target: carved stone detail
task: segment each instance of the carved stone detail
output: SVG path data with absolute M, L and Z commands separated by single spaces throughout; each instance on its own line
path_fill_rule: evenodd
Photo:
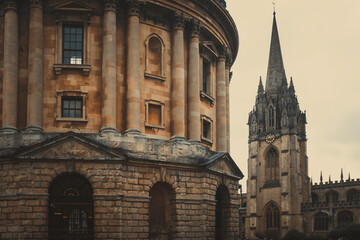
M 128 16 L 140 16 L 140 4 L 138 0 L 127 0 L 128 12 Z
M 4 0 L 4 10 L 6 11 L 12 9 L 17 10 L 17 0 Z
M 225 46 L 223 45 L 222 45 L 219 50 L 218 62 L 219 61 L 225 61 L 226 59 L 227 54 L 227 50 Z
M 200 21 L 195 19 L 191 19 L 190 22 L 190 37 L 199 37 L 202 26 Z
M 104 12 L 107 11 L 112 11 L 116 12 L 116 0 L 103 0 L 103 6 Z
M 32 7 L 36 7 L 43 8 L 44 2 L 44 0 L 29 0 L 29 5 L 30 9 Z
M 173 25 L 173 30 L 183 30 L 185 25 L 185 20 L 184 15 L 183 13 L 179 11 L 175 11 L 175 12 L 172 23 Z

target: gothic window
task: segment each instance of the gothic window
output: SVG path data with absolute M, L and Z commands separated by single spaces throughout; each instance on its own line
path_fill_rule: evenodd
M 225 185 L 221 184 L 218 188 L 216 192 L 215 201 L 216 199 L 215 216 L 215 239 L 217 240 L 226 239 L 227 239 L 231 236 L 228 236 L 229 232 L 230 220 L 230 195 L 228 189 Z
M 265 164 L 265 168 L 266 180 L 270 182 L 278 181 L 279 179 L 279 158 L 278 151 L 273 147 L 272 147 L 267 151 L 265 159 L 266 163 Z
M 149 193 L 150 197 L 149 214 L 149 226 L 150 230 L 149 239 L 172 239 L 176 225 L 175 227 L 175 213 L 176 213 L 174 204 L 175 198 L 175 192 L 173 188 L 169 184 L 162 182 L 158 182 L 151 188 Z
M 343 211 L 342 211 L 337 214 L 337 225 L 340 226 L 347 225 L 353 223 L 353 213 L 349 211 L 345 211 L 347 210 Z
M 82 64 L 83 62 L 83 26 L 75 25 L 64 25 L 63 28 L 63 63 L 66 64 Z
M 55 178 L 51 184 L 49 190 L 49 239 L 93 239 L 93 201 L 92 196 L 93 192 L 90 183 L 82 176 L 74 174 L 64 174 Z
M 358 202 L 360 199 L 360 194 L 358 190 L 354 189 L 349 189 L 351 190 L 347 191 L 346 195 L 347 197 L 347 202 Z
M 57 108 L 56 115 L 56 120 L 59 121 L 67 121 L 86 122 L 87 120 L 87 113 L 86 109 L 87 103 L 87 94 L 86 92 L 76 91 L 58 91 L 56 95 Z
M 274 203 L 270 203 L 267 208 L 265 213 L 266 219 L 266 227 L 267 229 L 278 228 L 276 229 L 280 228 L 280 212 L 278 208 Z
M 145 76 L 151 78 L 153 78 L 161 80 L 165 80 L 164 67 L 164 44 L 161 38 L 156 34 L 152 34 L 146 39 L 145 44 L 145 51 L 146 57 L 145 55 L 146 60 L 145 65 Z
M 328 214 L 321 212 L 320 212 L 314 215 L 314 230 L 328 230 L 328 223 L 329 219 Z
M 151 128 L 158 128 L 162 129 L 165 127 L 164 118 L 163 113 L 164 115 L 164 103 L 161 102 L 156 100 L 146 100 L 145 103 L 145 126 Z
M 269 111 L 269 127 L 274 127 L 275 125 L 275 120 L 274 111 L 273 107 L 270 106 Z
M 327 204 L 328 203 L 330 203 L 330 202 L 334 203 L 338 202 L 339 195 L 338 192 L 334 191 L 335 190 L 330 190 L 332 191 L 328 191 L 325 195 Z

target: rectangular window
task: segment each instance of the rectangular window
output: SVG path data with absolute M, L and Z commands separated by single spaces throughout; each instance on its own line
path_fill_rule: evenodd
M 162 129 L 165 127 L 164 118 L 164 103 L 161 102 L 156 100 L 152 100 L 148 99 L 150 100 L 145 100 L 145 125 L 149 130 L 150 128 L 157 129 Z
M 64 118 L 82 118 L 83 116 L 83 98 L 81 97 L 62 97 L 61 102 L 62 100 L 61 107 L 61 117 Z
M 83 26 L 75 25 L 64 25 L 63 28 L 63 64 L 83 64 Z
M 211 95 L 210 92 L 210 63 L 208 62 L 204 59 L 203 62 L 203 85 L 202 90 L 206 93 L 210 95 Z
M 160 126 L 161 124 L 161 105 L 150 104 L 148 105 L 149 109 L 149 116 L 148 123 L 152 125 L 156 125 Z
M 211 131 L 210 133 L 211 127 L 210 122 L 209 122 L 205 120 L 203 120 L 203 137 L 207 139 L 210 139 L 211 137 Z
M 212 131 L 212 120 L 208 117 L 204 115 L 202 115 L 201 118 L 201 127 L 202 132 L 201 139 L 203 143 L 207 145 L 211 145 L 212 143 L 213 134 Z

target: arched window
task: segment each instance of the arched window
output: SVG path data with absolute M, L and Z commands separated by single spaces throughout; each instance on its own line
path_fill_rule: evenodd
M 356 189 L 349 189 L 351 190 L 347 191 L 346 195 L 347 197 L 347 202 L 358 202 L 360 199 L 360 195 L 358 190 Z
M 269 229 L 276 229 L 280 228 L 280 212 L 278 208 L 274 203 L 270 203 L 267 208 L 265 212 L 266 220 L 266 228 Z
M 321 212 L 320 212 L 314 215 L 314 230 L 328 230 L 328 221 L 329 219 L 328 214 Z
M 349 211 L 345 211 L 347 210 L 343 211 L 342 211 L 337 214 L 337 226 L 342 226 L 347 225 L 353 223 L 353 213 Z
M 330 190 L 332 191 L 328 191 L 325 195 L 327 204 L 328 203 L 330 203 L 330 202 L 334 203 L 338 202 L 339 195 L 338 192 L 334 191 L 335 190 Z
M 314 204 L 318 203 L 319 199 L 318 201 L 318 195 L 315 193 L 311 193 L 312 203 Z
M 267 151 L 265 161 L 266 173 L 266 178 L 267 182 L 278 182 L 279 178 L 279 156 L 277 150 L 273 147 L 272 147 Z
M 158 77 L 162 78 L 165 77 L 164 72 L 163 66 L 164 62 L 164 44 L 161 38 L 156 34 L 151 34 L 146 40 L 145 44 L 146 50 L 145 76 L 158 78 Z
M 275 125 L 275 121 L 274 110 L 272 106 L 270 106 L 269 111 L 269 127 L 274 127 Z
M 70 173 L 61 175 L 55 178 L 51 184 L 49 190 L 49 239 L 93 239 L 93 200 L 92 196 L 93 192 L 90 183 L 83 177 L 79 175 Z
M 174 203 L 175 197 L 175 192 L 173 188 L 169 184 L 162 182 L 158 182 L 151 188 L 149 193 L 150 197 L 149 214 L 149 230 L 150 232 L 149 239 L 172 239 L 175 227 L 175 207 Z
M 221 184 L 218 188 L 216 192 L 215 201 L 216 199 L 216 210 L 215 208 L 216 213 L 215 218 L 216 216 L 215 223 L 215 239 L 218 240 L 224 239 L 228 239 L 229 235 L 230 211 L 230 195 L 228 189 L 225 185 Z

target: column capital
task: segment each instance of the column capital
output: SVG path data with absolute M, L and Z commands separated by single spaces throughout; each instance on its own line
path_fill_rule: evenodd
M 4 10 L 6 11 L 11 9 L 16 10 L 17 10 L 17 4 L 18 6 L 17 0 L 4 0 Z
M 183 12 L 177 11 L 175 11 L 174 14 L 172 21 L 173 30 L 184 30 L 185 22 L 185 20 Z
M 127 0 L 127 12 L 128 16 L 140 16 L 140 2 L 137 0 Z
M 222 44 L 219 50 L 219 55 L 217 61 L 225 61 L 227 56 L 227 48 L 223 45 Z
M 29 0 L 29 6 L 30 8 L 34 7 L 43 8 L 44 2 L 44 0 Z
M 103 10 L 104 12 L 108 11 L 112 11 L 116 12 L 116 8 L 117 6 L 116 2 L 118 1 L 115 0 L 103 0 Z
M 230 69 L 232 63 L 232 59 L 231 55 L 227 52 L 226 53 L 225 68 Z
M 195 37 L 199 38 L 200 33 L 202 26 L 201 22 L 199 21 L 201 20 L 194 19 L 194 18 L 190 20 L 190 37 Z

